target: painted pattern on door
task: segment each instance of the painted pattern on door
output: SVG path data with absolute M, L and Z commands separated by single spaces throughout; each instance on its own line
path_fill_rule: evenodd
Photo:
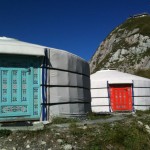
M 41 59 L 37 57 L 31 56 L 26 56 L 6 55 L 1 55 L 0 58 L 0 100 L 1 98 L 0 105 L 0 121 L 6 119 L 11 120 L 16 119 L 21 117 L 24 118 L 29 118 L 33 119 L 40 118 L 40 65 Z
M 110 89 L 110 95 L 111 107 L 113 111 L 132 111 L 132 90 L 131 85 L 127 84 L 123 85 L 109 85 Z

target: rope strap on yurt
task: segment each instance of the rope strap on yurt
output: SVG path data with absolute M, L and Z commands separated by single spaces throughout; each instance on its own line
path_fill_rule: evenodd
M 132 79 L 132 111 L 134 112 L 135 111 L 134 106 L 134 81 Z
M 110 97 L 110 90 L 108 80 L 107 82 L 107 89 L 108 95 L 109 107 L 109 112 L 111 112 L 111 108 Z
M 43 61 L 42 70 L 42 102 L 43 100 L 42 107 L 42 121 L 46 121 L 47 119 L 47 106 L 45 105 L 47 102 L 47 87 L 45 86 L 43 86 L 47 84 L 47 58 L 48 60 L 47 53 L 47 49 L 45 49 L 45 56 Z

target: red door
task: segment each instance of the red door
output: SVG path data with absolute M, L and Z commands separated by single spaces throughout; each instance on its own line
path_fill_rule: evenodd
M 130 84 L 124 84 L 122 85 L 109 85 L 110 89 L 110 95 L 111 107 L 113 111 L 132 111 L 132 92 L 131 88 L 132 89 Z

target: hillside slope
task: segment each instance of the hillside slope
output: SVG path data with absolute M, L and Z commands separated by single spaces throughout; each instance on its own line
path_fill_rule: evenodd
M 124 72 L 126 72 L 150 78 L 150 16 L 148 15 L 146 16 L 133 17 L 128 19 L 122 24 L 114 29 L 108 36 L 100 45 L 93 56 L 90 61 L 90 67 L 91 73 L 93 73 L 101 69 L 106 68 L 114 68 Z

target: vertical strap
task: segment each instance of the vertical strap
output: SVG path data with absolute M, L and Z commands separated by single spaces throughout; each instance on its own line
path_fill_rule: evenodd
M 47 106 L 43 104 L 46 104 L 47 102 L 47 87 L 45 86 L 47 83 L 47 49 L 45 49 L 45 56 L 43 61 L 42 70 L 42 86 L 43 84 L 42 89 L 42 98 L 43 102 L 42 109 L 42 121 L 48 120 L 47 119 Z
M 109 107 L 109 112 L 111 112 L 111 106 L 110 97 L 110 93 L 109 84 L 107 80 L 107 91 L 108 95 Z
M 132 79 L 132 111 L 135 112 L 134 103 L 134 81 Z

